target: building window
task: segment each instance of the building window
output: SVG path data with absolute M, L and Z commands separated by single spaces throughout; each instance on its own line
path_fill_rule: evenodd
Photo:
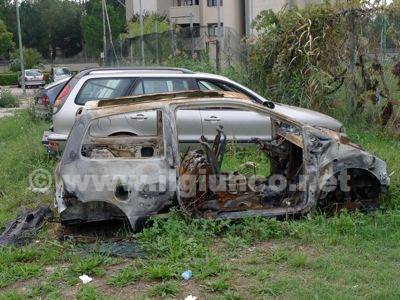
M 177 3 L 178 1 L 178 6 L 188 6 L 199 5 L 199 0 L 178 0 Z
M 209 7 L 216 6 L 218 5 L 218 0 L 207 0 L 207 3 Z M 223 0 L 220 0 L 220 5 L 222 6 L 223 4 Z
M 209 23 L 208 26 L 208 36 L 211 37 L 217 37 L 218 35 L 218 23 Z M 223 27 L 223 23 L 221 23 L 221 30 L 224 30 L 222 29 Z

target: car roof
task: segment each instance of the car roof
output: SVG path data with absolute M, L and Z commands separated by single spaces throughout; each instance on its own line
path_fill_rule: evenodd
M 93 68 L 85 69 L 79 72 L 75 77 L 77 78 L 81 78 L 85 76 L 92 75 L 100 75 L 105 74 L 109 75 L 125 73 L 128 74 L 151 73 L 156 74 L 160 73 L 179 74 L 189 74 L 194 73 L 187 69 L 182 68 L 166 67 L 116 67 L 118 68 L 110 67 L 103 67 L 101 68 Z
M 185 73 L 166 71 L 158 71 L 152 70 L 146 71 L 139 70 L 137 71 L 117 71 L 107 72 L 97 71 L 81 77 L 82 78 L 92 79 L 93 78 L 135 78 L 139 77 L 146 78 L 194 78 L 215 79 L 219 80 L 231 81 L 229 79 L 223 76 L 214 74 L 206 73 Z M 77 78 L 80 79 L 80 77 Z

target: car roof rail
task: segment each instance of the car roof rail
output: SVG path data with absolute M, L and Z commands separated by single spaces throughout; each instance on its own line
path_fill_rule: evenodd
M 190 70 L 184 68 L 170 67 L 98 67 L 96 68 L 92 68 L 84 69 L 77 74 L 76 77 L 81 78 L 96 72 L 103 72 L 122 71 L 169 71 L 180 72 L 183 74 L 194 74 L 194 72 Z

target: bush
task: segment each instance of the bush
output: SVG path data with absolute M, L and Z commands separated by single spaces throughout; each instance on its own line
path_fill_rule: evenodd
M 4 90 L 0 92 L 0 108 L 4 108 L 17 107 L 19 106 L 19 102 L 17 97 L 11 94 L 11 92 L 7 90 Z
M 18 85 L 18 74 L 16 73 L 4 73 L 0 74 L 0 86 Z
M 277 13 L 270 10 L 262 12 L 256 19 L 255 27 L 259 34 L 258 38 L 250 44 L 249 62 L 253 81 L 255 85 L 267 87 L 267 90 L 263 94 L 275 101 L 317 109 L 324 106 L 329 100 L 328 95 L 339 87 L 342 81 L 338 80 L 346 69 L 339 64 L 343 61 L 344 50 L 340 47 L 345 37 L 345 27 L 341 25 L 344 20 L 339 9 L 329 4 L 310 6 L 301 10 L 283 10 Z
M 23 52 L 24 60 L 24 65 L 25 69 L 30 69 L 35 67 L 39 65 L 42 58 L 41 54 L 35 49 L 31 48 L 24 48 Z M 11 55 L 12 61 L 11 59 L 11 64 L 10 69 L 13 71 L 20 71 L 19 53 L 16 49 Z

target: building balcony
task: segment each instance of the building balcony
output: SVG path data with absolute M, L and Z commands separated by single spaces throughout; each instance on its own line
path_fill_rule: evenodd
M 176 6 L 170 7 L 169 12 L 169 17 L 171 22 L 175 24 L 186 24 L 195 23 L 199 24 L 200 22 L 200 6 L 198 5 L 191 5 L 189 6 Z

